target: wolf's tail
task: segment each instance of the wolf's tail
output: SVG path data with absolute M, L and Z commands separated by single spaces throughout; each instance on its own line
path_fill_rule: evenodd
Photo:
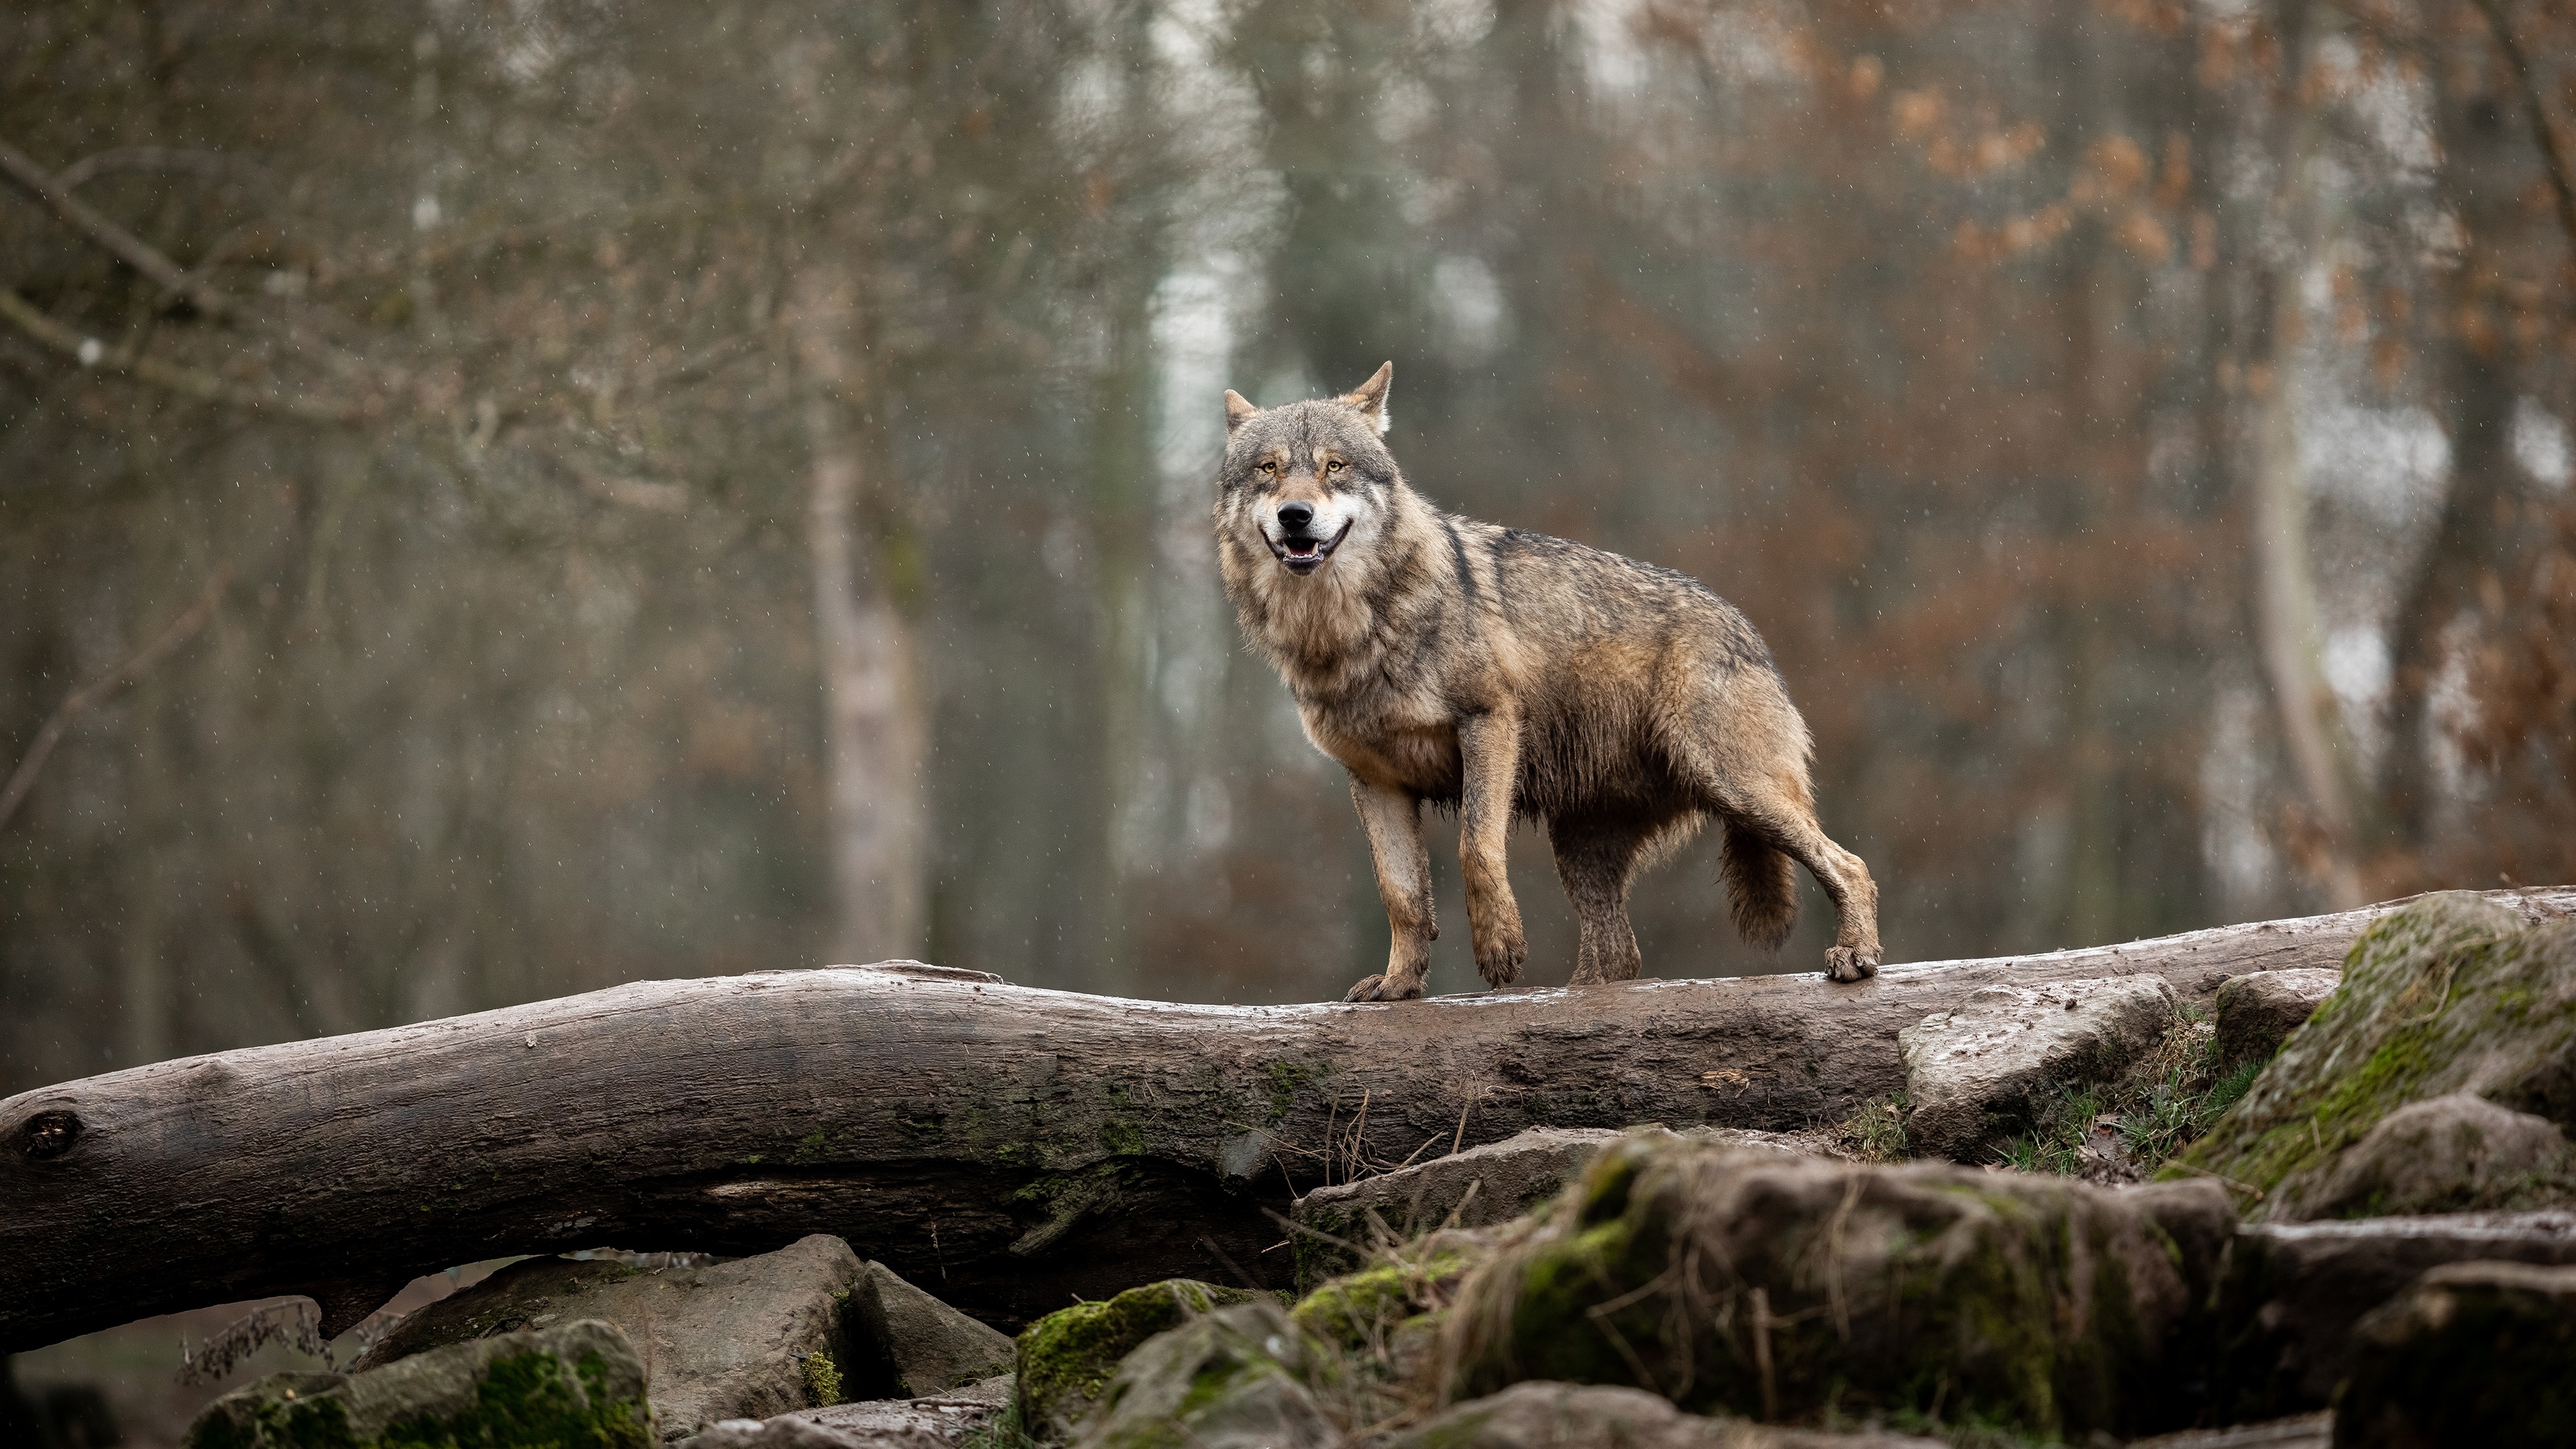
M 1792 858 L 1745 825 L 1730 819 L 1724 823 L 1721 873 L 1727 889 L 1733 922 L 1746 942 L 1765 950 L 1776 949 L 1787 941 L 1798 919 L 1799 903 Z

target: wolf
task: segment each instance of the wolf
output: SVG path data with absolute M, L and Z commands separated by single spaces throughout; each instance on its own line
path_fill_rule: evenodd
M 1837 983 L 1870 978 L 1880 965 L 1876 884 L 1862 860 L 1824 835 L 1813 807 L 1810 736 L 1757 632 L 1742 613 L 1688 576 L 1578 544 L 1444 513 L 1411 488 L 1386 446 L 1391 361 L 1350 394 L 1263 409 L 1226 390 L 1227 439 L 1213 512 L 1223 585 L 1249 641 L 1281 672 L 1311 743 L 1346 767 L 1391 926 L 1387 967 L 1352 986 L 1347 1001 L 1420 998 L 1437 929 L 1420 817 L 1424 801 L 1456 808 L 1473 957 L 1489 986 L 1515 981 L 1528 953 L 1504 854 L 1513 819 L 1543 821 L 1562 883 L 1581 920 L 1574 985 L 1633 979 L 1641 957 L 1625 908 L 1632 879 L 1715 818 L 1723 828 L 1722 872 L 1736 929 L 1754 945 L 1776 950 L 1794 927 L 1798 906 L 1792 862 L 1805 865 L 1833 901 L 1840 919 L 1825 971 Z

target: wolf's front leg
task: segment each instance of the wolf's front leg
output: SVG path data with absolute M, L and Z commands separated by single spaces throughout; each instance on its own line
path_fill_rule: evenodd
M 1386 972 L 1362 979 L 1345 996 L 1349 1001 L 1389 1001 L 1421 998 L 1429 962 L 1430 942 L 1437 937 L 1427 850 L 1420 828 L 1420 801 L 1412 794 L 1367 783 L 1353 775 L 1352 796 L 1372 848 L 1379 887 L 1388 912 L 1391 941 Z
M 1460 831 L 1462 870 L 1474 952 L 1480 975 L 1494 988 L 1515 980 L 1527 954 L 1520 914 L 1507 877 L 1508 832 L 1516 780 L 1520 722 L 1509 711 L 1497 710 L 1462 718 L 1458 726 L 1462 773 Z

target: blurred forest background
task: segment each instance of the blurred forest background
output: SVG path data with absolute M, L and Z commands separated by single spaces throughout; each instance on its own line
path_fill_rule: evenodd
M 1267 404 L 1349 387 L 1393 358 L 1396 456 L 1437 503 L 1685 568 L 1752 615 L 1816 732 L 1823 819 L 1878 874 L 1891 961 L 2051 948 L 2358 903 L 2429 887 L 2576 880 L 2576 375 L 2576 12 L 2557 0 L 1353 0 L 987 0 L 973 4 L 448 0 L 368 6 L 90 0 L 0 14 L 0 771 L 0 1092 L 188 1052 L 389 1024 L 642 979 L 916 956 L 1037 985 L 1208 1001 L 1324 1000 L 1382 960 L 1385 927 L 1339 771 L 1303 743 L 1280 683 L 1238 643 L 1205 523 L 1227 385 Z M 1831 922 L 1819 896 L 1781 959 L 1733 940 L 1705 842 L 1637 892 L 1649 974 L 1815 969 Z M 1514 856 L 1539 985 L 1565 979 L 1573 929 L 1538 838 Z M 1437 991 L 1474 985 L 1446 847 Z

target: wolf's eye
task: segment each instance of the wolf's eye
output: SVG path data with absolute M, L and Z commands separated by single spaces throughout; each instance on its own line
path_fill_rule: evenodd
M 1275 473 L 1278 465 L 1273 461 L 1265 461 L 1257 465 L 1260 471 L 1267 473 Z
M 1328 462 L 1328 472 L 1337 473 L 1344 470 L 1346 465 L 1344 461 L 1336 459 Z

